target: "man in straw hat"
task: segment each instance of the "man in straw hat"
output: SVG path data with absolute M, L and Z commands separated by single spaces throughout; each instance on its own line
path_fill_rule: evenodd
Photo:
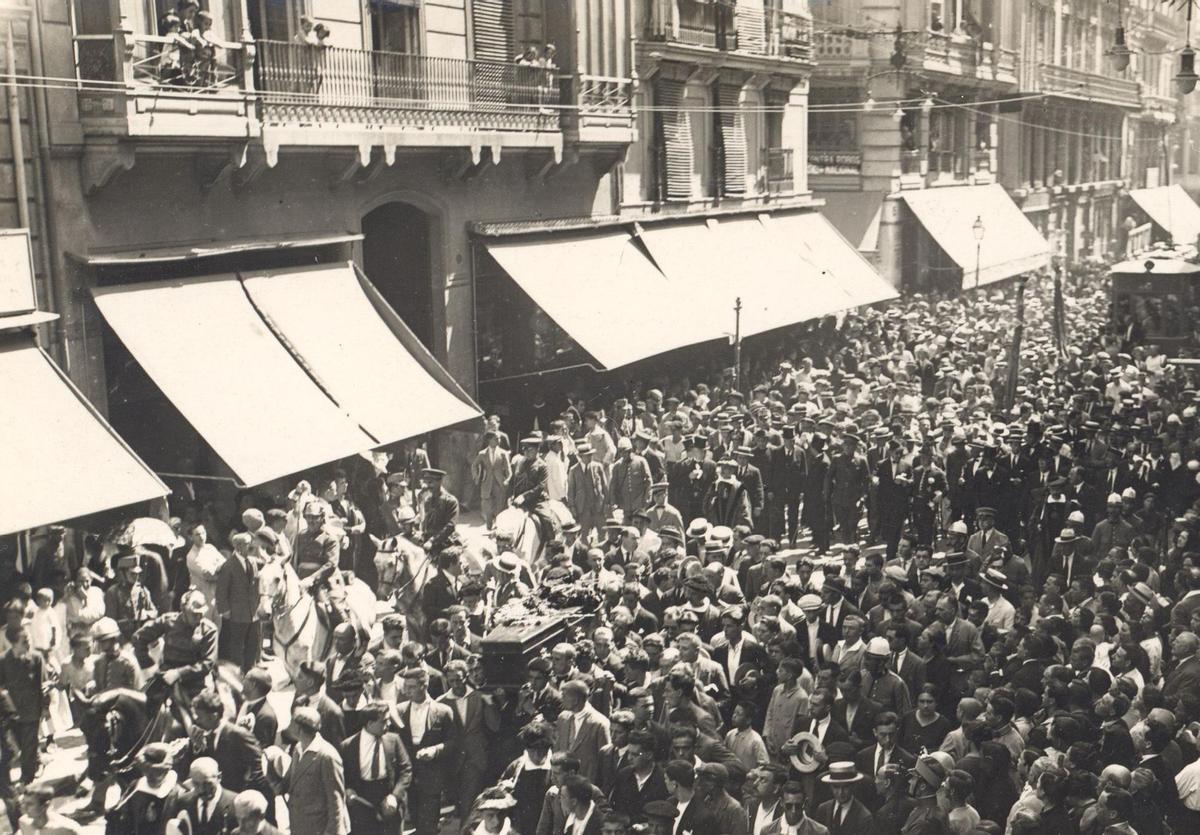
M 833 798 L 819 805 L 814 815 L 815 820 L 827 827 L 831 835 L 856 835 L 874 830 L 874 820 L 869 810 L 854 794 L 861 777 L 852 761 L 830 763 L 827 771 L 820 779 L 830 790 Z

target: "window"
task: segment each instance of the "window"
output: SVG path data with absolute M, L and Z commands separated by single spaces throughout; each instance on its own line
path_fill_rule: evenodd
M 809 144 L 813 149 L 852 151 L 857 150 L 859 143 L 857 134 L 858 120 L 857 113 L 849 112 L 823 111 L 809 111 Z
M 305 13 L 300 0 L 247 0 L 247 7 L 251 35 L 257 40 L 290 41 L 299 30 L 299 17 Z
M 420 11 L 416 6 L 387 3 L 376 3 L 371 8 L 372 41 L 374 50 L 399 53 L 416 54 L 421 53 L 420 20 Z

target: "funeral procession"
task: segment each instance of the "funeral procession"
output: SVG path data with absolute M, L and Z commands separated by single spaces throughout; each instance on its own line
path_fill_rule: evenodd
M 1196 0 L 0 0 L 0 835 L 1200 835 L 1200 98 L 1191 31 Z

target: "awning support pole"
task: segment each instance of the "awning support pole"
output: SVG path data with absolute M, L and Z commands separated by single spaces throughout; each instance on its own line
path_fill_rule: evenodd
M 735 315 L 734 346 L 735 361 L 734 368 L 734 385 L 736 390 L 741 391 L 741 347 L 740 324 L 740 316 L 742 308 L 742 302 L 740 297 L 736 297 L 734 309 Z

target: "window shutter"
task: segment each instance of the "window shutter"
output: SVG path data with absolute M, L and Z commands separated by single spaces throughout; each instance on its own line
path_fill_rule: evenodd
M 513 17 L 511 0 L 472 0 L 472 28 L 474 44 L 474 57 L 479 60 L 508 63 L 513 61 L 516 54 L 513 42 Z
M 737 0 L 735 11 L 735 27 L 737 35 L 737 50 L 760 55 L 765 53 L 766 49 L 765 32 L 765 13 L 763 0 Z
M 687 114 L 681 111 L 684 88 L 684 82 L 667 79 L 658 79 L 655 91 L 655 104 L 661 108 L 663 130 L 664 158 L 666 170 L 666 200 L 687 200 L 691 198 L 692 177 L 694 164 L 690 120 Z
M 746 138 L 742 113 L 740 109 L 740 87 L 732 84 L 719 84 L 718 89 L 718 100 L 720 112 L 720 127 L 723 152 L 723 191 L 725 195 L 736 196 L 745 194 L 747 162 Z

